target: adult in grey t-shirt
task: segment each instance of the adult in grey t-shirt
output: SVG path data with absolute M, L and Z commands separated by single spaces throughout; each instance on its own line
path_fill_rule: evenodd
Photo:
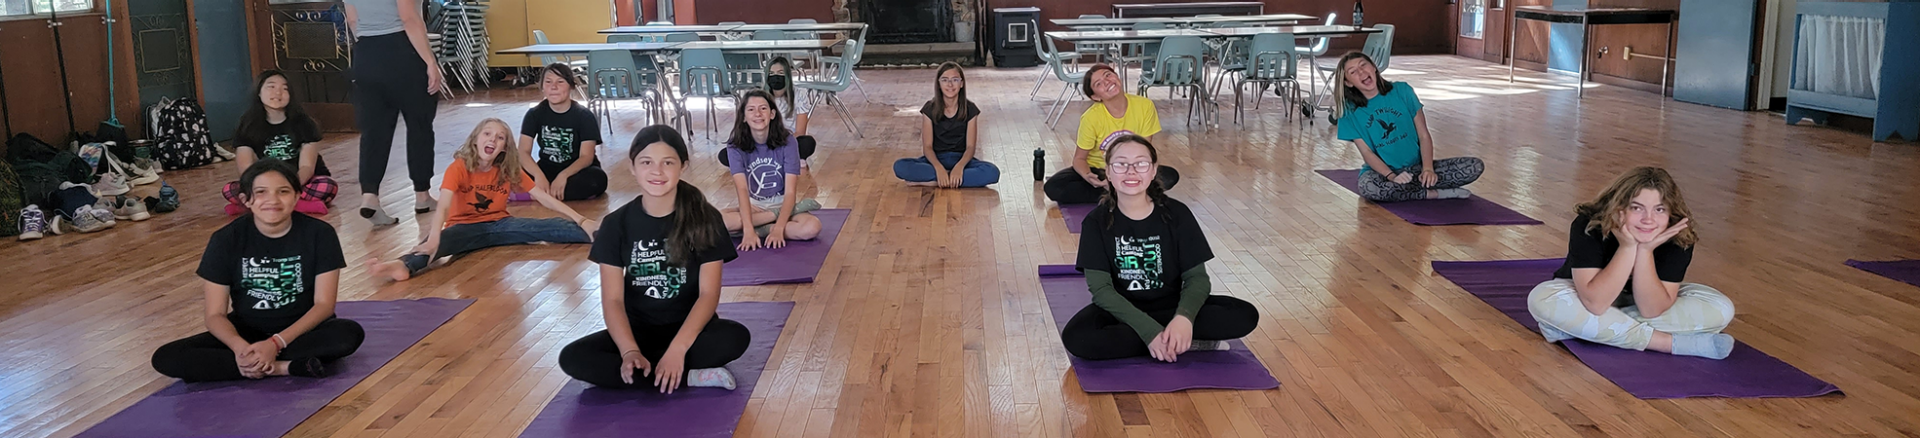
M 352 50 L 350 77 L 354 84 L 352 98 L 356 125 L 360 132 L 360 180 L 363 193 L 360 214 L 376 225 L 391 225 L 398 221 L 379 208 L 378 192 L 387 169 L 398 119 L 403 118 L 407 125 L 407 166 L 416 196 L 415 213 L 425 213 L 437 204 L 428 194 L 432 187 L 434 134 L 433 125 L 438 100 L 435 96 L 444 82 L 435 56 L 427 49 L 427 30 L 422 15 L 420 0 L 345 0 L 347 19 L 356 38 Z

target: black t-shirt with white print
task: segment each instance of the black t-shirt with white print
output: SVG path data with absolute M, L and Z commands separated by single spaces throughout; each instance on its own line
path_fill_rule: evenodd
M 1554 274 L 1555 278 L 1572 279 L 1572 268 L 1606 268 L 1620 245 L 1610 230 L 1587 230 L 1591 218 L 1586 215 L 1578 215 L 1571 224 L 1568 253 L 1564 263 Z M 1661 281 L 1678 283 L 1683 281 L 1690 264 L 1693 253 L 1692 247 L 1684 248 L 1670 241 L 1656 247 L 1652 253 L 1656 274 Z M 1634 305 L 1630 281 L 1613 303 L 1613 307 L 1625 307 Z
M 679 212 L 663 217 L 654 217 L 646 213 L 638 198 L 607 215 L 596 235 L 590 251 L 590 261 L 622 268 L 625 306 L 631 323 L 646 325 L 666 325 L 677 324 L 685 320 L 698 298 L 698 266 L 715 261 L 727 262 L 737 258 L 737 253 L 723 223 L 710 224 L 715 239 L 705 251 L 696 251 L 687 263 L 668 264 L 667 241 Z M 716 209 L 710 217 L 720 217 Z
M 1076 267 L 1085 270 L 1101 270 L 1111 273 L 1116 290 L 1134 303 L 1172 303 L 1181 291 L 1181 274 L 1210 260 L 1214 256 L 1201 228 L 1190 209 L 1180 201 L 1168 199 L 1143 220 L 1133 220 L 1117 210 L 1110 213 L 1105 206 L 1095 208 L 1083 222 Z
M 296 322 L 313 307 L 316 276 L 344 268 L 345 262 L 341 246 L 335 231 L 327 222 L 302 214 L 292 214 L 289 232 L 277 238 L 265 236 L 254 223 L 253 215 L 246 213 L 212 234 L 196 274 L 207 281 L 229 287 L 233 318 L 253 328 L 266 332 L 276 332 Z
M 563 113 L 554 113 L 549 102 L 542 100 L 527 112 L 521 124 L 521 134 L 534 139 L 533 144 L 524 146 L 533 151 L 543 169 L 568 167 L 581 156 L 582 143 L 588 141 L 603 143 L 597 117 L 578 102 L 571 102 L 567 111 Z M 596 158 L 592 166 L 601 165 Z
M 302 147 L 321 141 L 322 135 L 318 125 L 310 116 L 289 114 L 287 119 L 278 124 L 270 123 L 256 123 L 237 130 L 233 142 L 235 147 L 244 147 L 252 149 L 258 157 L 276 159 L 298 166 Z M 317 158 L 314 175 L 332 175 L 322 158 Z

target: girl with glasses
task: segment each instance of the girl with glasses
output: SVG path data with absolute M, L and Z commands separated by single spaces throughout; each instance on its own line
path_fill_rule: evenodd
M 936 94 L 919 111 L 925 118 L 922 124 L 922 157 L 902 158 L 894 163 L 895 176 L 912 185 L 948 188 L 971 187 L 983 187 L 998 182 L 1000 172 L 997 166 L 978 158 L 978 118 L 980 111 L 966 96 L 964 72 L 956 62 L 946 62 L 939 67 L 936 74 Z

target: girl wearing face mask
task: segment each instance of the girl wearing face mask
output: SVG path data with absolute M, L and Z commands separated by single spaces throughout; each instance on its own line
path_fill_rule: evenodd
M 560 353 L 559 366 L 570 376 L 603 388 L 654 388 L 669 393 L 681 386 L 734 389 L 734 378 L 724 365 L 742 356 L 752 338 L 746 326 L 717 316 L 723 265 L 737 257 L 720 214 L 696 187 L 680 179 L 690 153 L 683 138 L 671 126 L 655 125 L 640 130 L 629 149 L 632 174 L 642 189 L 638 198 L 606 215 L 606 225 L 599 230 L 589 258 L 600 265 L 602 311 L 607 329 L 570 342 Z
M 1089 67 L 1082 83 L 1083 93 L 1095 102 L 1080 118 L 1075 152 L 1069 167 L 1048 178 L 1043 188 L 1048 198 L 1060 204 L 1089 204 L 1097 202 L 1106 191 L 1109 181 L 1105 174 L 1107 152 L 1101 146 L 1112 144 L 1116 137 L 1131 135 L 1152 139 L 1161 131 L 1157 111 L 1151 100 L 1141 96 L 1126 94 L 1121 88 L 1119 75 L 1110 67 L 1102 64 Z M 1179 180 L 1179 173 L 1173 168 L 1162 165 L 1156 171 L 1157 179 L 1163 189 L 1171 189 Z
M 936 94 L 922 108 L 922 157 L 902 158 L 894 162 L 894 171 L 897 177 L 913 185 L 927 185 L 946 188 L 969 187 L 982 187 L 998 182 L 1000 171 L 996 166 L 978 158 L 978 117 L 981 111 L 966 98 L 964 74 L 957 63 L 945 62 L 936 71 Z
M 1145 137 L 1123 134 L 1106 147 L 1108 186 L 1099 206 L 1084 220 L 1076 267 L 1083 272 L 1094 301 L 1071 318 L 1062 331 L 1063 344 L 1070 353 L 1083 359 L 1102 360 L 1144 356 L 1175 363 L 1180 355 L 1193 350 L 1227 350 L 1226 341 L 1243 337 L 1254 331 L 1260 317 L 1254 305 L 1234 297 L 1210 294 L 1212 287 L 1204 264 L 1214 257 L 1200 225 L 1186 204 L 1167 197 L 1157 178 L 1157 152 Z
M 476 126 L 465 143 L 455 153 L 454 159 L 444 172 L 437 212 L 430 220 L 425 241 L 397 260 L 385 262 L 370 261 L 370 269 L 375 275 L 402 282 L 428 269 L 434 261 L 496 246 L 538 243 L 589 243 L 591 234 L 598 226 L 597 222 L 581 215 L 545 191 L 531 190 L 530 195 L 542 205 L 563 216 L 558 218 L 532 219 L 511 216 L 506 207 L 508 195 L 534 188 L 534 183 L 524 170 L 510 129 L 503 120 L 488 118 Z
M 239 171 L 243 172 L 261 159 L 270 158 L 297 164 L 296 187 L 300 189 L 295 211 L 322 216 L 329 212 L 329 205 L 337 194 L 338 188 L 319 152 L 321 130 L 316 121 L 305 113 L 300 103 L 291 97 L 286 76 L 276 70 L 267 70 L 258 75 L 254 89 L 256 97 L 243 116 L 234 136 L 235 160 Z M 246 187 L 238 182 L 230 182 L 222 190 L 223 197 L 230 202 L 225 209 L 228 215 L 246 214 L 245 197 Z
M 330 363 L 357 351 L 366 334 L 357 322 L 334 317 L 341 268 L 346 264 L 335 229 L 324 220 L 293 212 L 302 190 L 292 182 L 298 179 L 294 166 L 269 157 L 248 166 L 237 184 L 249 188 L 240 195 L 249 213 L 230 222 L 211 236 L 197 270 L 205 295 L 204 317 L 207 332 L 166 344 L 153 353 L 152 364 L 159 373 L 191 382 L 266 378 L 274 376 L 325 377 Z
M 1350 52 L 1339 60 L 1335 82 L 1335 108 L 1339 113 L 1337 135 L 1340 140 L 1354 142 L 1365 162 L 1358 184 L 1362 198 L 1378 202 L 1386 202 L 1425 199 L 1448 199 L 1467 198 L 1472 194 L 1462 187 L 1477 180 L 1484 170 L 1484 162 L 1471 156 L 1435 160 L 1433 140 L 1428 130 L 1422 105 L 1412 86 L 1403 82 L 1388 82 L 1380 77 L 1372 60 L 1361 52 Z
M 607 185 L 607 176 L 597 158 L 597 145 L 601 142 L 600 127 L 594 114 L 570 98 L 579 81 L 567 64 L 556 63 L 543 68 L 541 87 L 544 99 L 525 114 L 521 127 L 520 143 L 526 145 L 535 165 L 524 168 L 534 180 L 534 188 L 564 201 L 582 200 L 604 195 Z
M 769 61 L 765 70 L 767 91 L 772 96 L 775 107 L 784 117 L 783 124 L 796 140 L 795 144 L 801 160 L 802 168 L 808 164 L 804 161 L 812 156 L 816 148 L 815 138 L 807 133 L 810 113 L 812 108 L 809 99 L 805 96 L 796 96 L 793 85 L 790 61 L 784 57 L 776 57 Z M 730 165 L 730 159 L 723 150 L 717 157 L 723 165 Z
M 1719 359 L 1727 358 L 1734 346 L 1734 338 L 1720 332 L 1730 324 L 1735 309 L 1728 297 L 1711 287 L 1684 281 L 1698 238 L 1690 222 L 1691 214 L 1674 180 L 1664 168 L 1640 167 L 1621 175 L 1594 199 L 1576 207 L 1576 217 L 1570 226 L 1569 249 L 1564 263 L 1550 280 L 1535 287 L 1528 296 L 1528 308 L 1549 343 L 1575 338 L 1622 348 Z

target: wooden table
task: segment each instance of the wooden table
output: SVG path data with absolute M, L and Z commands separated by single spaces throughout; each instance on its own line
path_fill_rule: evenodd
M 1292 24 L 1313 19 L 1311 16 L 1296 14 L 1266 14 L 1264 15 L 1232 16 L 1198 17 L 1159 17 L 1137 18 L 1073 18 L 1051 19 L 1053 24 L 1075 28 L 1126 28 L 1142 22 L 1163 22 L 1178 26 L 1193 27 L 1206 24 L 1226 22 L 1252 24 Z
M 1264 13 L 1264 2 L 1192 2 L 1190 3 L 1154 3 L 1132 4 L 1115 4 L 1111 6 L 1115 17 L 1125 17 L 1130 11 L 1137 17 L 1144 14 L 1189 15 L 1196 15 L 1206 13 L 1251 15 Z
M 1514 24 L 1509 26 L 1509 48 L 1514 47 L 1519 26 L 1517 21 L 1524 19 L 1555 23 L 1566 23 L 1581 24 L 1583 33 L 1579 61 L 1577 96 L 1582 98 L 1589 73 L 1588 51 L 1591 39 L 1591 25 L 1629 24 L 1667 24 L 1666 36 L 1668 60 L 1662 62 L 1661 95 L 1665 97 L 1674 43 L 1672 36 L 1677 20 L 1677 11 L 1640 8 L 1605 8 L 1599 9 L 1577 8 L 1554 8 L 1538 6 L 1519 6 L 1514 9 Z M 1516 57 L 1509 57 L 1509 82 L 1513 83 Z

